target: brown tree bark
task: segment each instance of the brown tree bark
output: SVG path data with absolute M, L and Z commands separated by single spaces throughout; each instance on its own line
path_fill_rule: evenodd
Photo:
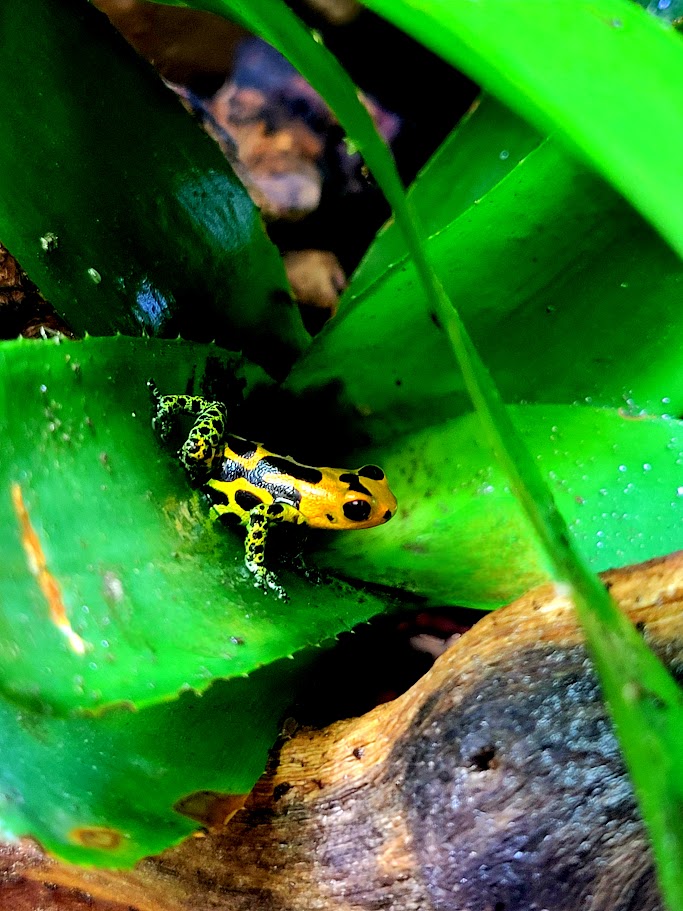
M 224 828 L 146 860 L 130 872 L 87 871 L 47 859 L 32 844 L 6 845 L 0 860 L 0 908 L 15 911 L 201 911 L 366 911 L 541 911 L 653 911 L 662 907 L 646 836 L 571 605 L 549 585 L 480 621 L 438 660 L 431 671 L 405 694 L 362 717 L 341 722 L 322 730 L 301 730 L 284 744 L 245 805 Z M 678 673 L 683 665 L 683 554 L 603 575 L 604 581 L 650 645 Z

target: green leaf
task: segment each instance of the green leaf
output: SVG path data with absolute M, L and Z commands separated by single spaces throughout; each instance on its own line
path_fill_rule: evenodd
M 545 141 L 478 202 L 450 223 L 440 225 L 426 245 L 448 295 L 461 302 L 461 313 L 506 402 L 588 402 L 640 412 L 675 414 L 683 412 L 683 312 L 680 307 L 681 261 L 656 234 L 614 191 L 569 158 L 553 141 Z M 286 385 L 295 395 L 329 382 L 341 383 L 347 401 L 366 416 L 366 428 L 374 438 L 395 435 L 466 412 L 470 407 L 462 376 L 452 370 L 452 353 L 442 333 L 424 325 L 424 298 L 413 264 L 404 258 L 367 285 L 371 257 L 359 278 L 353 277 L 337 316 L 294 367 Z M 423 191 L 431 196 L 457 176 L 443 165 L 436 184 Z M 433 178 L 431 169 L 421 179 L 421 185 Z
M 125 43 L 104 16 L 85 2 L 66 4 L 43 0 L 27 0 L 7 7 L 3 17 L 3 54 L 0 63 L 0 91 L 13 102 L 0 106 L 0 129 L 5 140 L 0 144 L 0 238 L 39 287 L 78 333 L 178 335 L 205 341 L 215 339 L 234 350 L 243 348 L 272 372 L 282 373 L 308 340 L 289 294 L 280 257 L 266 236 L 259 213 L 213 141 L 201 131 L 154 72 Z
M 334 635 L 382 610 L 386 602 L 340 584 L 318 585 L 286 570 L 279 573 L 292 601 L 287 604 L 255 588 L 244 566 L 244 533 L 211 524 L 204 496 L 191 488 L 171 447 L 163 447 L 153 433 L 146 380 L 152 375 L 163 392 L 189 391 L 205 375 L 213 395 L 229 393 L 231 357 L 217 347 L 117 337 L 65 344 L 17 342 L 0 345 L 0 369 L 5 380 L 0 395 L 0 432 L 5 443 L 0 470 L 0 545 L 4 563 L 0 578 L 0 693 L 16 704 L 62 715 L 76 709 L 98 710 L 121 701 L 139 707 L 174 697 L 182 689 L 205 690 L 215 677 L 234 677 Z M 276 570 L 278 550 L 288 542 L 297 547 L 300 532 L 291 526 L 269 540 L 269 560 Z M 238 413 L 232 429 L 240 430 Z
M 671 74 L 683 70 L 683 47 L 675 31 L 628 0 L 579 0 L 575 3 L 511 3 L 501 0 L 455 3 L 449 0 L 364 0 L 365 5 L 392 21 L 459 68 L 543 132 L 555 132 L 587 160 L 647 218 L 679 253 L 683 253 L 683 165 L 676 141 L 672 141 L 672 127 L 683 120 L 683 99 Z
M 408 195 L 420 224 L 425 239 L 440 231 L 473 205 L 478 204 L 485 195 L 540 143 L 542 137 L 529 125 L 491 97 L 484 94 L 437 150 L 411 186 Z M 392 217 L 379 232 L 354 275 L 345 298 L 358 296 L 368 285 L 383 275 L 388 268 L 406 256 L 406 245 L 400 230 Z
M 415 592 L 433 602 L 490 609 L 506 604 L 533 586 L 549 580 L 549 569 L 530 526 L 502 471 L 493 459 L 477 417 L 470 415 L 399 438 L 372 452 L 384 469 L 400 504 L 397 515 L 387 526 L 361 536 L 327 537 L 315 563 L 343 575 L 346 567 L 353 567 L 354 576 Z M 648 417 L 635 419 L 614 410 L 574 406 L 511 406 L 510 416 L 548 483 L 581 555 L 595 572 L 642 561 L 683 547 L 683 423 L 672 419 Z
M 58 718 L 16 707 L 0 697 L 0 831 L 4 838 L 28 835 L 39 839 L 44 848 L 70 862 L 109 867 L 127 867 L 146 855 L 159 852 L 197 829 L 198 823 L 182 813 L 183 808 L 202 803 L 202 791 L 236 797 L 247 794 L 262 773 L 285 712 L 303 681 L 303 673 L 314 655 L 310 653 L 257 670 L 249 678 L 215 682 L 202 697 L 186 692 L 176 701 L 133 712 L 125 709 L 112 710 L 101 717 Z

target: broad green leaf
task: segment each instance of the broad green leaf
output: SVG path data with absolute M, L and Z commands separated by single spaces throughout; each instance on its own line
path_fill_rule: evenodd
M 578 0 L 574 3 L 512 3 L 501 0 L 455 3 L 450 0 L 364 0 L 366 6 L 392 21 L 459 68 L 543 132 L 557 132 L 571 148 L 585 158 L 653 224 L 679 253 L 683 253 L 683 164 L 674 135 L 683 125 L 683 99 L 672 74 L 683 70 L 683 45 L 673 29 L 628 0 Z
M 9 103 L 0 106 L 0 240 L 77 332 L 105 335 L 120 331 L 133 335 L 183 336 L 205 341 L 215 339 L 233 350 L 243 349 L 272 372 L 282 373 L 308 342 L 297 310 L 290 299 L 280 258 L 265 234 L 260 215 L 215 144 L 202 132 L 154 72 L 125 43 L 104 16 L 85 2 L 56 3 L 51 0 L 24 0 L 4 8 L 0 90 Z
M 312 652 L 258 670 L 247 678 L 216 682 L 201 696 L 184 692 L 178 700 L 136 711 L 121 707 L 100 716 L 60 718 L 19 708 L 0 696 L 0 836 L 4 838 L 28 835 L 39 839 L 44 848 L 71 862 L 123 868 L 184 838 L 200 824 L 183 814 L 202 804 L 203 791 L 229 796 L 246 795 L 260 776 L 287 709 L 301 684 Z
M 443 224 L 426 245 L 449 295 L 460 302 L 462 315 L 506 402 L 586 402 L 638 412 L 677 414 L 683 412 L 683 312 L 680 301 L 683 267 L 680 260 L 627 203 L 548 140 L 524 159 L 505 179 L 450 224 Z M 346 400 L 366 416 L 365 427 L 375 438 L 395 435 L 469 411 L 469 400 L 461 375 L 452 370 L 452 354 L 443 334 L 424 324 L 424 297 L 411 261 L 402 259 L 368 286 L 353 277 L 337 318 L 314 341 L 288 378 L 287 386 L 295 395 L 329 382 L 341 383 Z
M 315 556 L 316 563 L 343 575 L 345 567 L 352 567 L 354 576 L 415 592 L 433 602 L 492 609 L 506 603 L 549 578 L 548 569 L 528 521 L 498 465 L 492 459 L 478 419 L 472 414 L 398 439 L 372 451 L 385 470 L 399 502 L 398 514 L 386 527 L 369 531 L 368 537 L 349 536 L 322 540 L 323 550 Z M 635 419 L 615 410 L 576 406 L 511 406 L 512 419 L 545 477 L 582 556 L 596 572 L 643 561 L 683 547 L 683 423 L 672 419 L 648 417 Z
M 411 186 L 408 195 L 418 217 L 425 238 L 440 231 L 471 206 L 479 203 L 482 197 L 504 177 L 541 142 L 542 137 L 525 121 L 518 117 L 490 96 L 483 95 L 434 154 Z M 386 269 L 406 256 L 406 245 L 400 230 L 392 217 L 379 232 L 352 278 L 346 298 L 358 296 L 371 282 L 382 276 Z
M 243 531 L 213 526 L 204 496 L 190 487 L 171 446 L 163 447 L 153 433 L 146 380 L 153 375 L 162 392 L 188 391 L 205 376 L 214 395 L 230 392 L 229 356 L 217 347 L 119 337 L 72 343 L 7 342 L 0 346 L 0 368 L 4 381 L 0 398 L 0 432 L 5 442 L 0 470 L 0 522 L 3 563 L 0 575 L 0 694 L 19 705 L 61 714 L 78 709 L 98 710 L 117 702 L 141 706 L 174 697 L 182 689 L 205 690 L 214 677 L 233 677 L 325 639 L 381 611 L 385 601 L 337 584 L 320 585 L 284 570 L 280 576 L 292 599 L 287 604 L 257 589 L 243 564 Z M 269 557 L 275 570 L 280 547 L 298 547 L 299 531 L 291 526 L 269 540 Z M 240 430 L 238 413 L 233 429 Z

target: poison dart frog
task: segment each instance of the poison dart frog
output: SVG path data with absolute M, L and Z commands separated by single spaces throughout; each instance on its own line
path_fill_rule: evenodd
M 245 565 L 254 576 L 254 584 L 262 589 L 271 588 L 282 600 L 288 597 L 274 575 L 266 569 L 264 561 L 266 539 L 270 526 L 284 522 L 307 525 L 311 527 L 343 530 L 368 528 L 386 523 L 395 514 L 397 503 L 381 468 L 369 464 L 357 470 L 312 467 L 270 452 L 260 444 L 227 432 L 227 411 L 222 403 L 188 395 L 161 395 L 151 380 L 149 384 L 155 408 L 152 424 L 163 440 L 168 436 L 172 417 L 181 414 L 195 415 L 196 419 L 179 453 L 180 461 L 194 480 L 202 483 L 212 503 L 211 514 L 214 519 L 233 514 L 247 527 L 245 546 Z

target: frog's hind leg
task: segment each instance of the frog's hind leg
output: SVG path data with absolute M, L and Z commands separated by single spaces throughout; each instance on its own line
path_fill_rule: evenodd
M 199 396 L 183 395 L 161 395 L 153 382 L 148 382 L 155 409 L 152 424 L 163 440 L 168 437 L 173 417 L 180 414 L 196 415 L 196 419 L 188 436 L 179 453 L 181 461 L 193 477 L 198 478 L 209 473 L 214 459 L 220 449 L 226 429 L 227 414 L 225 406 L 221 402 L 211 401 Z
M 269 528 L 273 524 L 284 522 L 297 522 L 300 517 L 298 510 L 289 504 L 277 503 L 266 504 L 261 503 L 250 510 L 247 521 L 247 534 L 245 542 L 245 564 L 247 568 L 255 577 L 255 583 L 258 587 L 273 589 L 281 600 L 288 600 L 288 596 L 274 574 L 268 571 L 265 566 L 265 543 Z

